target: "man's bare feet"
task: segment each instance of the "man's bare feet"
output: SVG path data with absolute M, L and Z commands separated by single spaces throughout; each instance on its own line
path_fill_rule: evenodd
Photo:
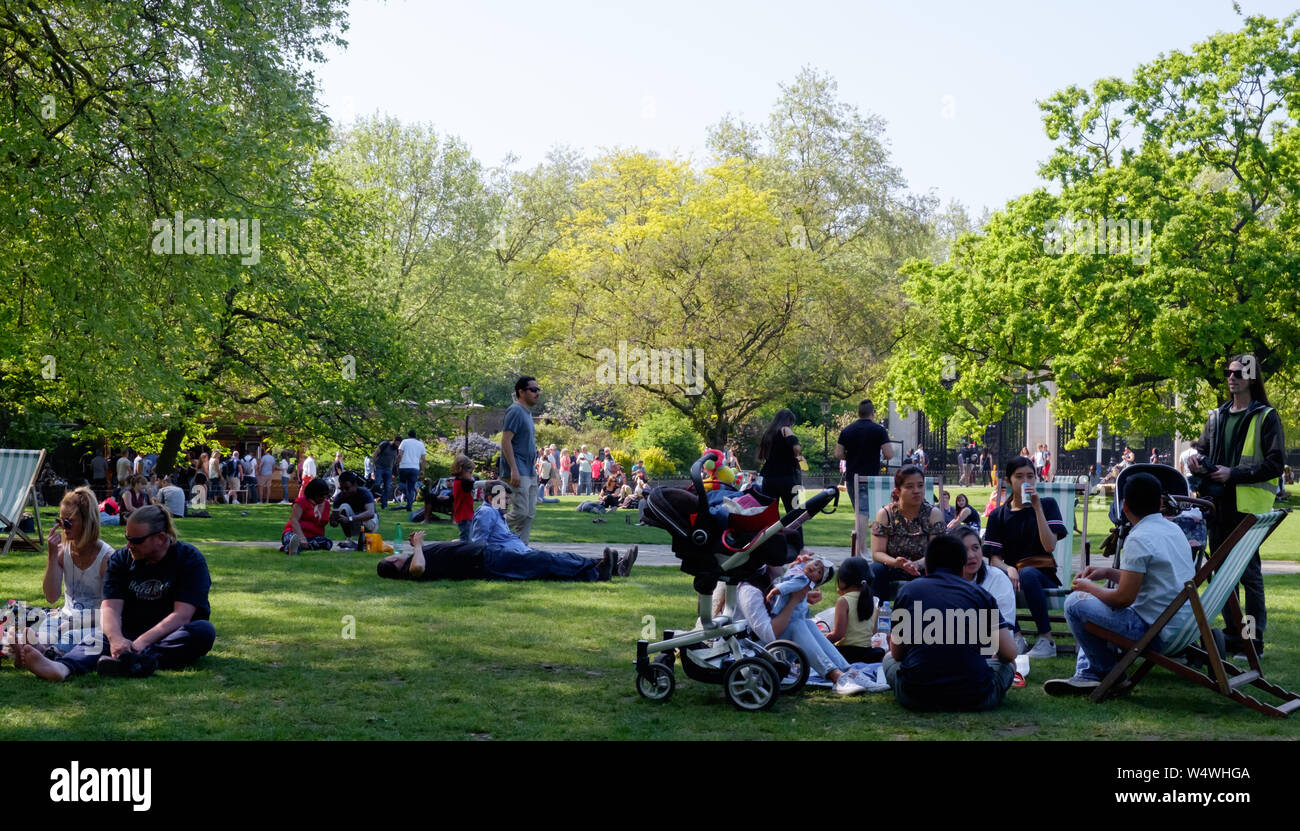
M 421 530 L 412 533 L 408 539 L 412 549 L 409 572 L 412 578 L 418 578 L 422 576 L 426 567 L 426 562 L 423 550 L 425 532 Z
M 46 680 L 56 682 L 65 680 L 70 673 L 70 669 L 62 663 L 48 659 L 34 646 L 27 644 L 17 646 L 19 651 L 15 657 L 15 666 L 27 669 L 35 675 Z

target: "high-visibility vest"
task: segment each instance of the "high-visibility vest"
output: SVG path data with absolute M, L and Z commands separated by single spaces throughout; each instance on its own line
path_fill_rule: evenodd
M 1276 493 L 1275 484 L 1271 481 L 1260 482 L 1236 485 L 1236 507 L 1241 513 L 1264 514 L 1273 509 Z M 1260 465 L 1264 460 L 1259 444 L 1259 424 L 1273 411 L 1271 407 L 1265 406 L 1252 416 L 1249 424 L 1238 465 Z

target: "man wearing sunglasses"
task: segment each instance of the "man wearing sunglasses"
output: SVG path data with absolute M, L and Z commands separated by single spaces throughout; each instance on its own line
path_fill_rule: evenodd
M 148 505 L 134 512 L 125 526 L 127 545 L 110 556 L 105 579 L 100 614 L 107 655 L 103 643 L 92 639 L 77 646 L 57 660 L 50 660 L 30 645 L 24 652 L 23 663 L 33 674 L 51 681 L 60 681 L 95 670 L 100 676 L 145 677 L 160 669 L 187 667 L 211 650 L 216 632 L 209 620 L 210 610 L 208 596 L 211 580 L 204 557 L 194 546 L 179 541 L 169 513 L 162 506 Z
M 538 496 L 538 478 L 536 474 L 537 449 L 531 409 L 537 404 L 541 388 L 532 376 L 522 376 L 515 383 L 515 401 L 506 412 L 502 436 L 499 475 L 509 482 L 512 489 L 507 524 L 512 532 L 527 545 L 535 515 Z
M 1194 445 L 1201 455 L 1188 461 L 1189 470 L 1201 476 L 1200 495 L 1214 500 L 1216 510 L 1210 536 L 1211 550 L 1215 550 L 1247 514 L 1264 514 L 1273 508 L 1276 492 L 1272 484 L 1282 472 L 1284 464 L 1284 442 L 1282 426 L 1277 412 L 1270 406 L 1257 365 L 1252 356 L 1234 355 L 1224 372 L 1231 399 L 1211 412 L 1204 431 Z M 1266 616 L 1265 599 L 1260 555 L 1257 551 L 1242 577 L 1241 584 L 1245 589 L 1245 614 L 1254 618 L 1256 651 L 1262 652 Z M 1225 629 L 1226 645 L 1230 655 L 1243 649 L 1240 631 Z

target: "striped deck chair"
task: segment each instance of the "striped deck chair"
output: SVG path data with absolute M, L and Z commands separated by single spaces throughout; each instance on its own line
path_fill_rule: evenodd
M 851 556 L 871 557 L 871 525 L 879 509 L 889 504 L 894 484 L 894 476 L 867 476 L 855 475 L 853 486 L 855 490 L 855 504 L 854 527 L 851 544 Z M 935 477 L 926 476 L 925 481 L 925 491 L 927 495 L 934 493 Z
M 1144 662 L 1127 681 L 1134 686 L 1157 664 L 1245 706 L 1270 716 L 1285 717 L 1300 708 L 1300 695 L 1264 680 L 1252 639 L 1243 639 L 1249 669 L 1242 670 L 1224 659 L 1213 636 L 1210 624 L 1221 612 L 1232 627 L 1239 626 L 1242 619 L 1236 588 L 1245 569 L 1263 542 L 1276 528 L 1287 512 L 1278 510 L 1245 518 L 1161 614 L 1142 638 L 1135 642 L 1090 622 L 1086 624 L 1088 631 L 1127 651 L 1090 698 L 1099 702 L 1121 687 L 1128 667 L 1141 658 Z M 1183 603 L 1190 603 L 1194 616 L 1183 627 L 1166 638 L 1166 645 L 1157 650 L 1153 644 Z M 1283 700 L 1280 705 L 1268 704 L 1244 693 L 1242 689 L 1252 686 Z M 1201 671 L 1175 659 L 1181 652 L 1208 669 Z M 1208 579 L 1209 583 L 1198 595 L 1198 587 Z M 1191 645 L 1199 635 L 1202 646 Z
M 35 481 L 45 458 L 45 450 L 0 449 L 0 533 L 6 537 L 1 554 L 7 554 L 17 539 L 22 547 L 41 551 L 43 535 L 40 517 L 35 498 Z M 20 529 L 21 518 L 29 502 L 35 519 L 35 540 Z
M 1076 648 L 1073 643 L 1060 643 L 1061 638 L 1073 641 L 1073 635 L 1069 629 L 1063 612 L 1065 600 L 1070 595 L 1075 561 L 1075 541 L 1074 519 L 1077 496 L 1083 493 L 1083 486 L 1073 482 L 1038 482 L 1035 487 L 1041 497 L 1052 497 L 1059 507 L 1067 532 L 1066 537 L 1058 542 L 1053 554 L 1057 564 L 1057 573 L 1062 583 L 1061 587 L 1045 589 L 1053 639 L 1057 641 L 1059 654 L 1074 654 Z M 1020 624 L 1033 622 L 1023 595 L 1018 590 L 1017 597 L 1018 614 L 1017 619 Z M 1084 542 L 1087 538 L 1087 513 L 1085 509 L 1083 525 L 1080 535 Z M 1083 551 L 1086 542 L 1079 547 Z

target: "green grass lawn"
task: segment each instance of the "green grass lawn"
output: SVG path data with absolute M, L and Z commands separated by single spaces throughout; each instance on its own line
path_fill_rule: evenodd
M 594 515 L 576 512 L 580 498 L 566 496 L 557 504 L 540 504 L 531 539 L 541 545 L 566 542 L 593 542 L 620 545 L 670 542 L 669 534 L 657 528 L 636 526 L 636 512 L 620 511 L 602 516 L 604 523 L 593 523 Z M 210 505 L 211 519 L 180 519 L 177 524 L 182 537 L 192 542 L 219 541 L 266 541 L 277 545 L 290 508 L 278 504 L 245 506 Z M 812 546 L 849 546 L 853 526 L 852 507 L 844 496 L 836 514 L 819 516 L 804 525 L 805 540 Z M 1287 519 L 1262 547 L 1265 559 L 1300 561 L 1300 519 Z M 456 536 L 455 526 L 449 522 L 412 525 L 407 514 L 397 511 L 383 511 L 381 529 L 386 539 L 393 540 L 396 522 L 403 522 L 403 534 L 422 527 L 430 540 L 452 539 Z M 1088 528 L 1093 552 L 1099 552 L 1101 543 L 1111 527 L 1101 498 L 1093 498 Z M 964 492 L 973 504 L 981 508 L 988 502 L 991 488 L 948 488 L 952 496 Z M 121 527 L 104 528 L 104 537 L 117 547 L 124 544 Z M 42 509 L 46 531 L 56 512 L 54 508 Z M 1076 526 L 1082 529 L 1083 507 L 1081 503 L 1076 510 Z M 331 535 L 337 538 L 339 533 L 334 529 Z
M 1300 738 L 1300 720 L 1267 719 L 1157 669 L 1129 699 L 1095 706 L 1085 701 L 1047 699 L 1041 681 L 1073 670 L 1068 657 L 1035 664 L 1029 687 L 1010 691 L 1007 705 L 993 714 L 916 715 L 900 709 L 886 693 L 844 699 L 822 690 L 779 701 L 770 713 L 735 712 L 715 688 L 679 676 L 677 692 L 668 702 L 645 702 L 634 693 L 633 649 L 645 615 L 654 615 L 658 628 L 687 628 L 695 617 L 689 578 L 674 568 L 638 568 L 632 578 L 601 584 L 468 582 L 412 583 L 377 579 L 374 554 L 315 552 L 291 559 L 266 548 L 202 545 L 213 573 L 213 621 L 219 634 L 214 651 L 195 668 L 131 682 L 87 677 L 52 685 L 4 664 L 0 669 L 0 739 L 643 739 L 991 739 Z M 1267 577 L 1271 621 L 1265 665 L 1273 679 L 1293 689 L 1300 684 L 1300 576 Z M 4 596 L 37 600 L 45 555 L 25 551 L 0 558 L 0 591 Z M 227 522 L 274 529 L 269 506 L 243 517 L 207 520 L 214 529 Z M 355 617 L 355 638 L 343 638 L 344 617 Z M 648 532 L 610 522 L 608 529 Z

